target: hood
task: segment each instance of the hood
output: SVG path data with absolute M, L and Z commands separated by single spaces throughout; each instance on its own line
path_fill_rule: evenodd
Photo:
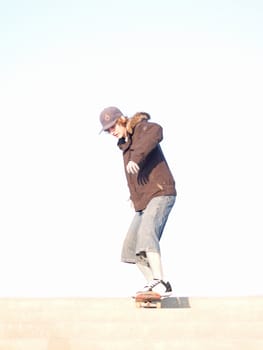
M 137 112 L 133 117 L 129 118 L 128 122 L 126 127 L 129 134 L 132 134 L 133 132 L 134 127 L 140 122 L 143 120 L 148 120 L 150 119 L 150 115 L 148 113 L 142 112 Z

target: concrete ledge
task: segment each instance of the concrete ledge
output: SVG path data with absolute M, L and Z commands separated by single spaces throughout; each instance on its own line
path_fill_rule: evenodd
M 96 350 L 140 349 L 145 350 L 175 349 L 186 350 L 212 350 L 232 349 L 243 350 L 263 350 L 263 297 L 231 298 L 178 298 L 172 297 L 163 301 L 162 309 L 136 309 L 133 299 L 125 298 L 27 299 L 0 299 L 0 350 L 85 350 L 89 349 Z

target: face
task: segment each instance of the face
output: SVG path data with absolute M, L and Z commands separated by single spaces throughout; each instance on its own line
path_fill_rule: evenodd
M 126 127 L 122 125 L 118 124 L 115 124 L 115 125 L 108 129 L 107 132 L 111 134 L 113 136 L 119 139 L 125 137 L 126 137 L 127 133 L 126 131 Z

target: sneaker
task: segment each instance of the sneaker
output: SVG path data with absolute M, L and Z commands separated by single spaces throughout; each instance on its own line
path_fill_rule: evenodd
M 167 297 L 171 295 L 172 293 L 172 288 L 169 282 L 165 282 L 162 280 L 157 279 L 153 279 L 152 281 L 148 283 L 145 287 L 136 293 L 136 294 L 148 292 L 153 291 L 158 293 L 163 297 Z
M 166 282 L 162 281 L 161 282 L 162 284 L 165 288 L 165 292 L 164 290 L 163 296 L 167 296 L 167 297 L 171 295 L 172 293 L 172 289 L 171 285 L 167 280 Z
M 152 291 L 154 287 L 155 287 L 162 282 L 160 281 L 162 280 L 156 279 L 154 279 L 148 283 L 145 287 L 138 291 L 137 292 L 136 294 L 148 292 Z

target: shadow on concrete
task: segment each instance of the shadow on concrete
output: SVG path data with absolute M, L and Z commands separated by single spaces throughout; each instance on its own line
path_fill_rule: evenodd
M 161 305 L 162 308 L 191 308 L 190 304 L 189 299 L 188 297 L 172 297 L 162 300 Z

